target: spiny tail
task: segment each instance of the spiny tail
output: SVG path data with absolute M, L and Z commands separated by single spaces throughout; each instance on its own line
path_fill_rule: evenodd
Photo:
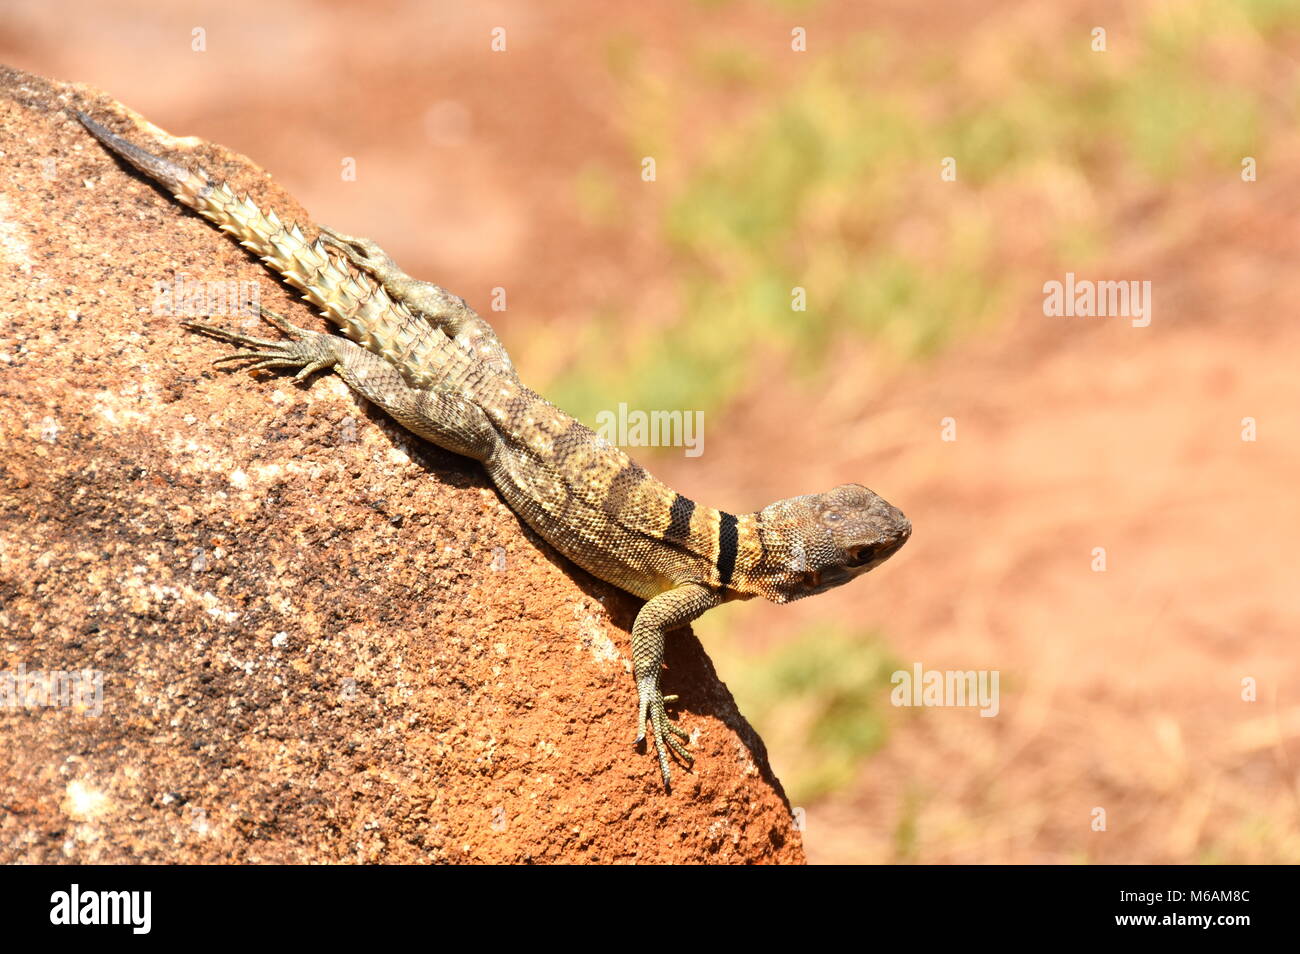
M 145 175 L 167 188 L 178 202 L 196 211 L 256 253 L 290 284 L 302 292 L 305 299 L 322 310 L 322 315 L 357 343 L 396 365 L 411 384 L 421 388 L 444 382 L 460 369 L 447 366 L 464 362 L 458 350 L 449 348 L 446 336 L 390 298 L 384 289 L 359 279 L 331 256 L 320 240 L 309 244 L 297 223 L 285 228 L 273 211 L 264 214 L 249 197 L 237 198 L 226 184 L 216 185 L 203 171 L 193 172 L 148 152 L 118 136 L 83 113 L 77 112 L 78 119 L 101 144 Z

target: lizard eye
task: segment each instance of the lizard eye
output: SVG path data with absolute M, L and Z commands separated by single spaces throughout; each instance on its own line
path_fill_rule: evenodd
M 834 526 L 841 522 L 843 518 L 840 512 L 834 510 L 830 510 L 825 512 L 821 515 L 821 519 L 824 524 L 830 526 Z

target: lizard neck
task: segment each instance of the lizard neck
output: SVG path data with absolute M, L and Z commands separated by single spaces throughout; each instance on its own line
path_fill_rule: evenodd
M 664 538 L 666 543 L 679 538 L 695 558 L 706 584 L 722 593 L 726 599 L 745 599 L 759 594 L 752 586 L 754 572 L 763 564 L 764 548 L 758 513 L 737 515 L 707 507 L 699 507 L 680 495 L 676 495 L 670 507 L 670 520 Z
M 758 596 L 778 602 L 787 601 L 781 594 L 790 581 L 803 575 L 808 567 L 808 553 L 801 534 L 790 524 L 765 520 L 761 512 L 735 517 L 734 550 L 736 555 L 732 565 L 730 581 L 722 584 L 728 592 L 728 599 L 748 599 Z M 728 547 L 719 547 L 719 581 L 727 567 L 726 555 Z M 721 540 L 724 544 L 729 537 L 725 531 L 727 514 L 723 514 Z

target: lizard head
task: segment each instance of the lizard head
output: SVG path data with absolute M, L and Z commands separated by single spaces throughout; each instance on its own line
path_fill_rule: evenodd
M 867 488 L 857 484 L 846 484 L 824 493 L 796 497 L 778 501 L 764 508 L 758 515 L 759 531 L 763 539 L 764 556 L 751 574 L 753 595 L 759 595 L 781 604 L 836 588 L 880 565 L 902 547 L 911 534 L 911 524 L 902 512 Z

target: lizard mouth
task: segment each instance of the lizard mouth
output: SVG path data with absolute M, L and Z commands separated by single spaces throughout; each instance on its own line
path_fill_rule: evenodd
M 858 546 L 849 551 L 844 567 L 855 569 L 872 567 L 882 562 L 898 548 L 890 544 L 880 543 Z
M 847 553 L 845 561 L 841 564 L 828 566 L 815 570 L 807 571 L 803 578 L 803 595 L 811 595 L 825 591 L 846 583 L 879 565 L 892 554 L 892 548 L 884 546 L 867 544 L 857 547 Z
M 848 555 L 847 566 L 852 567 L 862 566 L 875 558 L 876 552 L 874 547 L 870 545 L 865 545 L 851 549 Z
M 846 567 L 833 566 L 809 572 L 805 578 L 806 595 L 821 592 L 840 585 L 855 577 L 859 571 Z

